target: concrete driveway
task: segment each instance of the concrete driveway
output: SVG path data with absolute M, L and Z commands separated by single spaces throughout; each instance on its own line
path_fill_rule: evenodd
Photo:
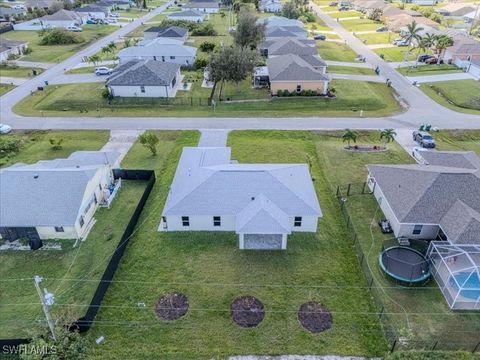
M 93 73 L 89 74 L 65 74 L 59 75 L 52 79 L 49 83 L 52 84 L 63 84 L 84 83 L 101 82 L 105 82 L 108 76 L 98 76 Z

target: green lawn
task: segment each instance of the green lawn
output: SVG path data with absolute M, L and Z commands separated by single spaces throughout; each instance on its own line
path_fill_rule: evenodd
M 394 39 L 398 38 L 398 34 L 393 33 L 389 32 L 375 32 L 377 33 L 362 34 L 358 34 L 357 37 L 363 41 L 368 45 L 375 44 L 388 44 L 392 43 Z
M 423 76 L 444 74 L 455 73 L 463 72 L 463 70 L 453 65 L 443 64 L 437 65 L 423 65 L 415 67 L 403 67 L 395 69 L 403 75 L 408 76 Z
M 65 74 L 81 74 L 90 73 L 94 73 L 96 68 L 95 66 L 90 66 L 88 67 L 82 67 L 78 68 L 70 69 L 65 72 Z
M 0 84 L 0 96 L 1 96 L 14 88 L 15 88 L 15 86 L 10 84 L 2 84 L 4 83 Z
M 73 247 L 75 240 L 58 240 L 54 242 L 62 244 L 62 250 L 16 251 L 0 251 L 0 278 L 4 280 L 9 279 L 22 279 L 2 282 L 2 293 L 0 299 L 0 317 L 3 323 L 0 329 L 0 338 L 20 338 L 30 336 L 35 327 L 43 328 L 45 320 L 34 285 L 33 276 L 39 275 L 47 279 L 42 282 L 42 287 L 47 287 L 49 291 L 54 292 L 57 305 L 52 308 L 52 313 L 54 317 L 67 313 L 70 317 L 75 318 L 84 314 L 86 310 L 86 305 L 90 302 L 99 280 L 136 206 L 145 187 L 145 182 L 122 181 L 122 186 L 110 209 L 100 208 L 95 215 L 97 221 L 86 240 L 76 247 Z M 74 281 L 70 279 L 82 279 L 87 281 Z
M 125 167 L 140 163 L 156 170 L 158 178 L 140 221 L 141 225 L 131 240 L 91 332 L 87 336 L 92 344 L 90 359 L 116 358 L 207 359 L 248 354 L 328 354 L 378 356 L 385 352 L 386 348 L 377 316 L 369 313 L 374 312 L 364 279 L 353 251 L 333 193 L 330 189 L 316 149 L 316 139 L 310 132 L 232 132 L 229 138 L 233 158 L 243 162 L 269 162 L 304 163 L 308 159 L 324 215 L 316 234 L 307 233 L 290 235 L 287 251 L 258 252 L 238 250 L 238 237 L 233 233 L 183 232 L 161 233 L 157 230 L 164 201 L 175 170 L 182 145 L 196 145 L 198 138 L 197 134 L 185 133 L 173 139 L 169 149 L 162 150 L 154 160 L 149 153 L 136 143 L 123 162 Z M 229 307 L 234 298 L 247 294 L 257 296 L 264 304 L 267 316 L 257 328 L 241 329 L 231 321 Z M 311 300 L 321 301 L 332 311 L 334 324 L 331 330 L 314 335 L 303 330 L 298 321 L 297 310 L 302 303 Z M 190 310 L 182 319 L 174 322 L 162 322 L 155 315 L 153 309 L 161 295 L 176 290 L 188 295 Z M 101 346 L 95 346 L 93 342 L 101 334 L 108 340 Z M 144 302 L 147 308 L 137 308 L 137 302 Z M 131 338 L 135 338 L 135 347 L 131 346 Z M 126 326 L 109 326 L 114 323 Z
M 333 65 L 329 65 L 326 70 L 330 73 L 348 74 L 361 75 L 375 75 L 374 69 L 368 68 L 357 67 L 341 66 Z
M 342 185 L 344 195 L 347 183 L 353 183 L 351 195 L 345 203 L 352 219 L 354 228 L 358 236 L 358 241 L 367 259 L 365 268 L 369 267 L 374 277 L 372 292 L 383 304 L 378 307 L 378 311 L 384 306 L 386 323 L 390 324 L 397 336 L 406 336 L 409 340 L 407 345 L 397 342 L 397 349 L 432 349 L 437 341 L 436 348 L 454 350 L 465 347 L 471 351 L 477 342 L 480 329 L 480 313 L 451 311 L 434 281 L 430 281 L 426 287 L 416 288 L 395 287 L 393 283 L 384 278 L 379 269 L 378 258 L 383 242 L 392 236 L 382 234 L 376 222 L 383 217 L 373 196 L 369 194 L 361 195 L 362 183 L 366 180 L 367 172 L 366 165 L 373 163 L 393 163 L 406 164 L 413 163 L 413 159 L 396 143 L 388 145 L 389 151 L 375 154 L 358 154 L 342 151 L 341 133 L 320 135 L 317 145 L 317 153 L 323 164 L 323 171 L 331 186 L 331 191 L 335 191 L 337 185 Z M 381 144 L 378 133 L 361 133 L 356 143 Z M 467 138 L 469 143 L 474 141 L 471 136 Z M 476 137 L 477 143 L 480 138 Z
M 33 163 L 42 160 L 48 160 L 67 157 L 73 152 L 79 150 L 98 150 L 102 148 L 109 139 L 109 132 L 101 130 L 89 131 L 85 130 L 79 131 L 44 131 L 37 130 L 33 131 L 15 131 L 7 135 L 2 135 L 1 139 L 16 139 L 21 141 L 20 151 L 16 154 L 4 155 L 0 155 L 0 166 L 6 166 L 17 162 L 28 163 Z M 64 139 L 61 150 L 53 150 L 48 140 L 53 139 Z
M 120 104 L 109 105 L 106 99 L 101 96 L 104 86 L 100 83 L 89 83 L 49 86 L 43 91 L 38 91 L 28 96 L 14 106 L 14 112 L 26 116 L 69 116 L 73 117 L 84 116 L 100 117 L 105 116 L 173 116 L 199 117 L 208 116 L 214 117 L 291 116 L 312 116 L 316 115 L 329 116 L 360 116 L 360 110 L 364 110 L 363 116 L 383 116 L 398 112 L 402 110 L 393 95 L 392 90 L 384 84 L 345 80 L 333 80 L 330 84 L 336 91 L 337 99 L 311 98 L 285 98 L 270 100 L 230 103 L 218 102 L 215 110 L 207 106 L 207 98 L 190 98 L 190 93 L 180 94 L 168 104 L 148 100 L 128 99 Z M 235 85 L 228 84 L 225 95 L 230 92 L 235 99 L 243 98 L 251 98 L 253 93 L 265 96 L 265 90 L 254 90 L 250 88 L 245 94 L 238 94 Z M 211 89 L 201 89 L 201 93 L 206 95 Z M 194 88 L 198 89 L 199 79 Z M 198 106 L 200 99 L 202 106 Z
M 351 10 L 352 11 L 336 11 L 328 12 L 328 15 L 333 18 L 336 19 L 340 19 L 354 17 L 363 17 L 366 15 L 360 12 Z
M 389 48 L 385 48 L 373 49 L 373 51 L 379 55 L 383 54 L 385 60 L 389 62 L 401 62 L 405 60 L 405 55 L 408 49 L 407 47 L 391 47 Z M 411 50 L 407 59 L 409 61 L 415 61 L 419 54 L 421 50 Z M 431 54 L 431 50 L 429 50 L 421 53 Z
M 81 35 L 86 41 L 80 44 L 62 45 L 40 45 L 39 42 L 40 38 L 36 31 L 13 31 L 0 35 L 0 40 L 6 39 L 24 41 L 29 41 L 29 48 L 33 50 L 30 54 L 23 56 L 20 60 L 28 61 L 32 61 L 50 63 L 59 62 L 71 56 L 91 43 L 105 36 L 118 29 L 116 26 L 102 25 L 83 25 Z
M 326 60 L 339 61 L 351 62 L 355 61 L 357 54 L 347 45 L 342 43 L 332 42 L 319 41 L 317 44 L 317 48 L 322 59 Z
M 131 9 L 115 11 L 115 12 L 119 14 L 120 17 L 125 18 L 135 18 L 133 19 L 139 18 L 147 14 L 148 12 L 137 9 L 131 8 Z
M 438 150 L 457 151 L 475 151 L 480 157 L 480 130 L 443 130 L 434 134 L 434 135 Z
M 35 68 L 21 67 L 14 65 L 2 63 L 1 65 L 0 63 L 0 76 L 5 77 L 10 77 L 29 78 L 33 76 L 32 71 L 35 70 L 37 71 L 37 74 L 41 74 L 45 70 L 40 68 Z
M 371 20 L 364 18 L 366 19 L 361 19 L 345 20 L 341 22 L 342 25 L 346 30 L 354 32 L 360 31 L 364 31 L 375 30 L 379 27 L 383 25 L 381 22 L 375 22 Z
M 473 80 L 455 80 L 449 81 L 420 84 L 420 89 L 438 103 L 455 111 L 466 113 L 480 115 L 480 82 Z

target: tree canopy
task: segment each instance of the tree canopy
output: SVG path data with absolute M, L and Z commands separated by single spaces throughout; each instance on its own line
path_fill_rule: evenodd
M 258 17 L 251 11 L 247 8 L 242 8 L 239 13 L 237 17 L 237 23 L 236 30 L 233 36 L 235 44 L 241 47 L 250 47 L 254 48 L 260 42 L 264 40 L 265 34 L 265 25 L 261 24 L 257 24 Z

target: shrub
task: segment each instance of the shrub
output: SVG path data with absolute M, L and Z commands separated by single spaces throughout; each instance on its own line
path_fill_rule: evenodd
M 23 49 L 22 53 L 25 55 L 32 53 L 33 50 L 29 47 L 28 47 L 24 49 Z
M 67 31 L 66 29 L 58 28 L 54 28 L 52 29 L 45 30 L 38 32 L 41 39 L 39 43 L 41 45 L 56 45 L 75 44 L 84 42 L 85 40 L 81 35 L 71 32 Z
M 206 59 L 202 58 L 196 58 L 193 65 L 195 69 L 204 69 L 208 64 Z
M 1 137 L 0 138 L 0 158 L 3 158 L 14 155 L 20 150 L 21 145 L 21 141 L 18 139 L 12 139 Z
M 111 98 L 110 92 L 109 92 L 108 88 L 106 88 L 102 90 L 102 94 L 101 92 L 103 98 L 107 99 Z
M 204 24 L 191 31 L 191 35 L 194 36 L 217 36 L 218 34 L 213 25 L 214 24 L 209 23 L 205 23 L 207 24 Z
M 201 51 L 209 53 L 209 52 L 213 51 L 216 45 L 214 43 L 206 41 L 201 44 L 200 44 L 199 48 Z

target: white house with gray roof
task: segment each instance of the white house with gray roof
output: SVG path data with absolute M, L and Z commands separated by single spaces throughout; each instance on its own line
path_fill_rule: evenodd
M 44 161 L 40 161 L 30 165 L 19 163 L 0 170 L 0 238 L 11 241 L 21 238 L 36 239 L 77 239 L 85 236 L 95 212 L 100 203 L 107 200 L 111 193 L 109 189 L 113 182 L 112 168 L 117 167 L 120 154 L 116 152 L 90 151 L 79 151 L 71 154 L 68 158 Z
M 172 63 L 162 62 L 151 60 L 132 60 L 117 67 L 112 74 L 107 80 L 106 84 L 111 95 L 117 97 L 163 97 L 161 98 L 175 97 L 180 81 L 180 65 Z
M 184 10 L 184 11 L 172 13 L 167 16 L 167 19 L 172 20 L 181 20 L 199 23 L 203 22 L 207 17 L 208 19 L 208 13 L 203 13 L 198 11 L 192 10 Z
M 446 240 L 454 244 L 480 244 L 480 158 L 472 152 L 421 151 L 422 164 L 408 165 L 368 165 L 368 184 L 379 204 L 385 216 L 390 222 L 396 237 L 413 239 L 440 240 Z
M 265 12 L 275 13 L 279 13 L 283 10 L 283 5 L 281 0 L 260 0 L 258 3 L 258 7 L 260 11 Z
M 176 26 L 171 26 L 169 27 L 150 27 L 144 31 L 144 40 L 152 40 L 156 38 L 165 38 L 180 41 L 183 43 L 187 40 L 188 34 L 188 29 Z
M 287 236 L 293 232 L 316 232 L 318 219 L 322 214 L 307 164 L 240 164 L 231 159 L 231 149 L 227 147 L 184 147 L 163 211 L 159 231 L 233 231 L 239 235 L 239 249 L 287 249 Z
M 195 2 L 190 2 L 184 5 L 183 8 L 187 10 L 198 11 L 196 12 L 205 13 L 218 13 L 220 8 L 218 2 L 208 1 L 193 1 Z

